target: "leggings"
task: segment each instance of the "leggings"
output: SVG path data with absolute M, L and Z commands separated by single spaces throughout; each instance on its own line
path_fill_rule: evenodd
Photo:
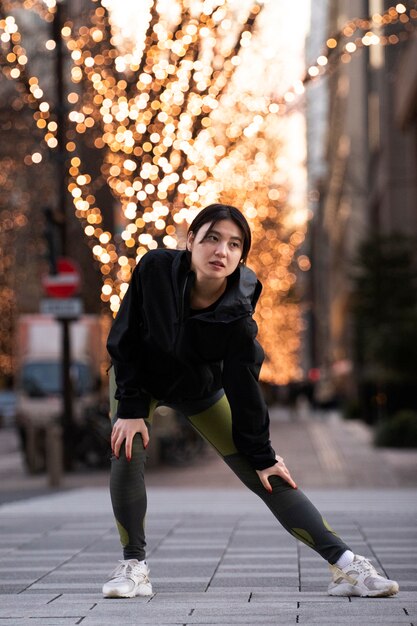
M 184 414 L 190 423 L 199 433 L 218 453 L 243 484 L 260 497 L 285 529 L 296 538 L 316 551 L 329 563 L 334 564 L 349 547 L 339 537 L 300 489 L 294 489 L 285 481 L 276 475 L 269 478 L 273 490 L 270 494 L 263 486 L 256 472 L 250 465 L 245 457 L 237 451 L 232 438 L 232 423 L 230 406 L 225 395 L 216 398 L 211 402 L 200 403 L 199 407 L 181 407 Z M 119 458 L 112 457 L 110 486 L 111 500 L 123 550 L 123 559 L 133 559 L 144 560 L 146 547 L 144 525 L 147 503 L 144 475 L 146 456 L 141 435 L 134 436 L 131 462 L 127 461 L 123 444 Z M 145 421 L 150 432 L 153 414 L 158 404 L 155 400 L 151 404 L 149 416 Z

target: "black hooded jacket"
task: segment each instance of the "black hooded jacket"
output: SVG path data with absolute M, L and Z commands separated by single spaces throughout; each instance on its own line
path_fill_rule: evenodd
M 269 416 L 258 382 L 259 371 L 264 357 L 263 350 L 256 340 L 257 326 L 252 315 L 262 287 L 255 274 L 248 267 L 240 266 L 228 280 L 227 289 L 213 310 L 206 310 L 190 315 L 189 296 L 195 275 L 190 269 L 189 253 L 185 251 L 158 249 L 148 252 L 140 261 L 133 273 L 131 283 L 109 334 L 107 345 L 115 370 L 117 390 L 115 396 L 118 401 L 117 417 L 129 419 L 148 416 L 151 398 L 167 402 L 183 402 L 207 398 L 223 387 L 231 407 L 233 439 L 237 449 L 245 455 L 254 469 L 264 469 L 276 463 L 275 454 L 269 442 Z

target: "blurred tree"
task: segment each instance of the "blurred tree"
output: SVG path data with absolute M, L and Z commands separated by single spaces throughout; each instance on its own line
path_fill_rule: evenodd
M 13 374 L 14 328 L 18 311 L 31 311 L 31 306 L 37 301 L 39 289 L 39 277 L 43 252 L 42 229 L 42 217 L 35 209 L 35 198 L 50 194 L 47 168 L 29 184 L 27 168 L 22 159 L 32 141 L 30 131 L 30 118 L 23 112 L 13 116 L 9 110 L 1 109 L 0 114 L 0 303 L 0 385 L 9 385 Z M 13 150 L 10 149 L 10 139 L 13 135 Z
M 253 239 L 249 264 L 263 281 L 263 290 L 256 316 L 259 323 L 259 338 L 266 354 L 261 378 L 268 383 L 285 384 L 290 380 L 299 379 L 299 355 L 302 326 L 298 294 L 296 289 L 297 251 L 304 240 L 304 233 L 293 221 L 295 211 L 288 198 L 289 183 L 284 172 L 274 166 L 282 151 L 280 120 L 271 112 L 266 118 L 264 125 L 254 138 L 249 136 L 231 149 L 219 165 L 222 170 L 221 178 L 223 185 L 222 198 L 243 208 L 252 227 Z M 236 118 L 239 108 L 233 107 L 217 127 L 217 133 L 225 132 Z
M 136 263 L 147 250 L 162 245 L 174 248 L 183 244 L 188 224 L 203 206 L 219 200 L 239 205 L 252 224 L 254 235 L 253 264 L 265 285 L 265 292 L 258 309 L 262 340 L 266 346 L 267 360 L 264 374 L 269 382 L 284 383 L 299 374 L 297 359 L 301 323 L 299 308 L 294 299 L 296 253 L 304 238 L 307 212 L 303 207 L 293 219 L 294 207 L 289 200 L 289 185 L 280 165 L 283 129 L 276 120 L 295 98 L 295 91 L 278 100 L 275 96 L 278 73 L 270 73 L 271 51 L 267 50 L 258 26 L 264 3 L 253 0 L 241 2 L 182 0 L 169 4 L 140 0 L 142 32 L 122 33 L 107 0 L 84 2 L 81 16 L 72 12 L 72 3 L 24 1 L 0 0 L 0 26 L 4 31 L 0 43 L 4 75 L 15 80 L 21 92 L 20 107 L 31 107 L 40 138 L 36 156 L 26 155 L 25 164 L 42 168 L 63 140 L 67 154 L 68 192 L 103 280 L 100 299 L 116 313 Z M 62 141 L 52 100 L 39 77 L 30 72 L 31 58 L 19 29 L 20 9 L 33 9 L 64 38 L 68 51 L 66 84 L 67 116 L 69 124 Z M 44 43 L 53 56 L 54 40 Z M 102 189 L 111 190 L 111 207 Z M 66 13 L 63 24 L 54 23 Z M 304 88 L 298 84 L 296 94 Z
M 1 96 L 0 119 L 0 259 L 0 385 L 11 385 L 14 369 L 14 331 L 17 314 L 37 312 L 42 294 L 41 276 L 48 271 L 46 238 L 45 240 L 46 222 L 44 211 L 47 205 L 52 206 L 54 215 L 59 211 L 54 154 L 48 150 L 42 139 L 42 130 L 47 127 L 43 116 L 55 108 L 53 59 L 44 44 L 50 40 L 52 15 L 47 20 L 48 11 L 38 3 L 32 7 L 16 3 L 0 2 L 0 24 L 8 24 L 11 32 L 2 34 L 0 56 L 0 88 Z M 94 280 L 90 276 L 98 271 L 92 265 L 89 248 L 85 246 L 83 234 L 74 215 L 68 215 L 71 226 L 71 253 L 78 259 L 82 258 L 82 247 L 86 248 L 88 266 L 84 268 L 88 284 L 85 296 L 87 312 L 93 311 Z M 17 29 L 15 19 L 8 14 L 9 9 L 15 11 L 21 30 Z M 42 80 L 44 91 L 39 89 L 38 73 Z M 95 289 L 95 304 L 99 297 L 99 289 Z M 41 103 L 45 113 L 38 108 Z M 19 65 L 19 71 L 12 65 Z
M 353 298 L 352 302 L 356 335 L 356 351 L 357 361 L 360 367 L 360 383 L 375 387 L 375 402 L 390 413 L 398 408 L 417 406 L 415 398 L 417 350 L 417 242 L 416 238 L 398 234 L 384 236 L 373 236 L 362 243 L 354 264 L 353 286 Z

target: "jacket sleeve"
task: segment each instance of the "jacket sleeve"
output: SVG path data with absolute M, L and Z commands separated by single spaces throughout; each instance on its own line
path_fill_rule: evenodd
M 269 438 L 269 416 L 266 404 L 259 385 L 258 378 L 264 356 L 262 348 L 256 340 L 257 328 L 256 322 L 250 317 L 238 321 L 234 326 L 223 365 L 223 385 L 232 411 L 232 431 L 234 442 L 238 451 L 245 455 L 254 469 L 261 470 L 276 464 L 275 454 Z
M 110 355 L 115 372 L 116 390 L 115 397 L 118 402 L 116 417 L 125 419 L 144 418 L 149 415 L 150 396 L 141 389 L 141 351 L 141 311 L 142 295 L 141 291 L 139 269 L 139 264 L 133 272 L 131 282 L 123 300 L 115 320 L 110 331 L 107 342 L 107 349 Z

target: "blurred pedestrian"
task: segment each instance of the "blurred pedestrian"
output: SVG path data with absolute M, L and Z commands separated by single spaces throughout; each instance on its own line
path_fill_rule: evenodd
M 146 560 L 144 523 L 147 502 L 144 480 L 144 469 L 154 409 L 160 405 L 170 406 L 182 412 L 194 427 L 216 450 L 244 484 L 261 498 L 279 521 L 292 535 L 318 552 L 330 565 L 332 577 L 327 593 L 338 596 L 389 596 L 398 592 L 398 584 L 381 576 L 367 559 L 354 553 L 335 533 L 319 512 L 297 487 L 282 457 L 275 454 L 269 439 L 269 416 L 258 382 L 258 378 L 264 352 L 256 340 L 257 326 L 252 316 L 262 287 L 256 276 L 245 264 L 251 245 L 250 228 L 242 213 L 232 206 L 215 204 L 207 207 L 196 216 L 188 231 L 186 251 L 159 249 L 148 252 L 134 270 L 132 279 L 108 338 L 108 349 L 112 360 L 116 389 L 111 442 L 113 451 L 110 486 L 113 509 L 123 548 L 123 558 L 103 587 L 103 596 L 114 598 L 152 595 L 152 589 Z

